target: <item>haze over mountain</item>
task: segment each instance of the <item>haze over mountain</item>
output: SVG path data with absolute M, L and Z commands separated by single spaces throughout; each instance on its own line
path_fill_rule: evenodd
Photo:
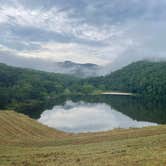
M 46 64 L 48 61 L 55 62 L 71 61 L 79 63 L 90 63 L 102 65 L 108 65 L 105 69 L 109 71 L 120 67 L 137 60 L 152 58 L 166 58 L 166 49 L 165 45 L 166 41 L 166 32 L 165 34 L 166 24 L 165 20 L 166 16 L 166 0 L 146 0 L 143 2 L 139 0 L 128 0 L 124 1 L 118 0 L 101 0 L 61 0 L 57 1 L 51 0 L 0 0 L 1 7 L 0 8 L 0 55 L 5 60 L 7 64 L 14 64 L 14 59 L 7 56 L 20 57 L 26 58 L 19 63 L 23 66 L 34 67 L 49 70 L 50 66 Z M 33 62 L 32 65 L 28 59 L 29 57 L 40 59 L 46 62 L 40 65 L 39 61 Z
M 70 61 L 58 62 L 49 60 L 45 60 L 38 58 L 27 58 L 19 56 L 13 55 L 0 56 L 0 62 L 13 66 L 26 68 L 30 68 L 39 70 L 51 72 L 58 73 L 68 74 L 84 78 L 87 77 L 93 77 L 103 75 L 105 74 L 103 70 L 104 68 L 103 66 L 95 65 L 97 64 L 87 63 L 77 63 Z M 10 62 L 9 60 L 10 58 Z

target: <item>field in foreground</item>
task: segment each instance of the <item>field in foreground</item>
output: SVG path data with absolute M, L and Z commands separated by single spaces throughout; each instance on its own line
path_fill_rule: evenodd
M 166 126 L 148 127 L 140 129 L 131 129 L 123 130 L 119 129 L 108 132 L 91 133 L 83 134 L 67 134 L 47 127 L 21 114 L 16 113 L 12 111 L 0 111 L 0 165 L 5 166 L 78 166 L 126 166 L 145 166 L 162 166 L 166 165 Z

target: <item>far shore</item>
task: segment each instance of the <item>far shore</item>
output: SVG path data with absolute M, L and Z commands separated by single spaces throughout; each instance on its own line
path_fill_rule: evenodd
M 101 94 L 108 95 L 118 95 L 129 96 L 133 96 L 135 94 L 131 93 L 121 92 L 115 92 L 111 91 L 109 92 L 101 92 Z

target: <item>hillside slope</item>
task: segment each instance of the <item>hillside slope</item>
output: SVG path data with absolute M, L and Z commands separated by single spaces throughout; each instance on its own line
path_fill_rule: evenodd
M 13 111 L 0 111 L 0 139 L 1 145 L 4 141 L 4 143 L 9 142 L 7 143 L 17 142 L 22 141 L 20 142 L 29 141 L 38 141 L 47 139 L 52 138 L 56 139 L 59 138 L 66 136 L 67 134 L 64 133 L 48 127 L 43 125 L 32 119 L 22 114 L 17 113 Z
M 121 130 L 119 129 L 107 132 L 76 134 L 70 134 L 70 135 L 54 130 L 42 125 L 35 121 L 23 115 L 10 111 L 5 112 L 0 112 L 0 166 L 48 166 L 94 166 L 109 166 L 107 165 L 116 166 L 139 166 L 144 165 L 157 166 L 166 164 L 166 126 L 149 127 L 138 129 L 133 129 Z
M 144 61 L 140 61 L 131 64 L 121 69 L 111 73 L 110 75 L 103 77 L 101 77 L 89 79 L 88 83 L 92 84 L 100 89 L 101 88 L 105 90 L 109 90 L 126 92 L 130 92 L 139 94 L 142 96 L 157 100 L 165 100 L 166 98 L 166 62 L 164 61 L 160 62 Z
M 91 93 L 96 90 L 93 86 L 85 84 L 81 81 L 82 79 L 69 75 L 52 73 L 29 69 L 13 67 L 0 63 L 0 109 L 15 110 L 19 112 L 40 112 L 43 110 L 48 109 L 51 104 L 55 105 L 53 103 L 58 97 L 79 94 L 84 94 Z M 70 63 L 66 61 L 66 65 L 70 65 Z M 91 64 L 87 64 L 91 66 Z
M 76 89 L 71 87 L 73 84 L 78 82 L 79 79 L 76 78 L 68 75 L 58 74 L 39 71 L 35 70 L 19 68 L 9 66 L 0 63 L 0 109 L 5 109 L 16 110 L 22 112 L 32 110 L 35 112 L 43 110 L 47 108 L 47 102 L 50 101 L 50 98 L 54 98 L 58 97 L 62 95 L 67 95 L 71 93 L 75 93 L 71 90 Z

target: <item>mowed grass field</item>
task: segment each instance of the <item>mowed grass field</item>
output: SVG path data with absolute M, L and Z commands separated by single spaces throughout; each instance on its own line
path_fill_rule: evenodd
M 79 134 L 69 134 L 49 128 L 31 119 L 24 115 L 11 111 L 0 111 L 0 165 L 3 166 L 161 166 L 166 166 L 166 127 L 165 125 L 153 127 L 147 127 L 139 129 L 129 129 L 125 130 L 119 129 L 107 132 Z

